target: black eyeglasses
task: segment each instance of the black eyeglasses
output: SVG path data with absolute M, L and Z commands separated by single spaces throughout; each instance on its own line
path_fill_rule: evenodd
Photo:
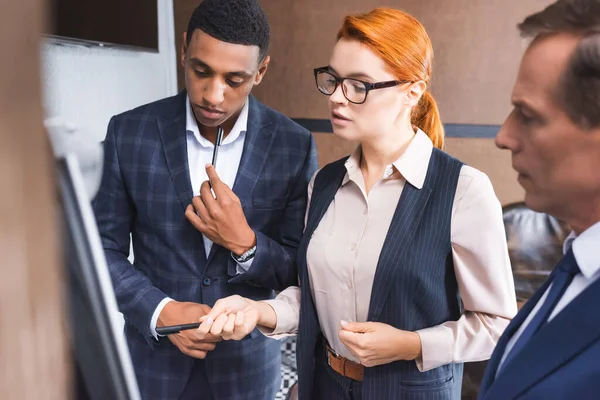
M 361 104 L 365 102 L 369 91 L 379 89 L 391 87 L 412 81 L 401 81 L 397 80 L 373 83 L 366 82 L 352 78 L 345 78 L 334 75 L 330 72 L 328 67 L 314 68 L 315 81 L 318 89 L 321 93 L 329 96 L 333 94 L 339 85 L 341 85 L 343 94 L 348 101 L 355 104 Z

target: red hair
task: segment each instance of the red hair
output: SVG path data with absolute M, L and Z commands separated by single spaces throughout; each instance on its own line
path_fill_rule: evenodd
M 337 39 L 357 40 L 368 47 L 383 59 L 397 80 L 422 81 L 429 85 L 432 73 L 433 49 L 430 39 L 421 23 L 412 16 L 399 10 L 388 8 L 377 8 L 367 13 L 346 17 L 338 34 Z M 422 96 L 416 107 L 412 110 L 411 123 L 425 132 L 437 148 L 443 148 L 444 142 L 444 130 L 437 105 L 431 93 L 427 90 Z

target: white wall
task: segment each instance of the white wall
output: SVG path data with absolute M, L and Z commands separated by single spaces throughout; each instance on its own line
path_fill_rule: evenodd
M 108 122 L 111 116 L 149 102 L 173 95 L 177 93 L 176 57 L 174 29 L 173 0 L 158 0 L 159 53 L 153 53 L 111 48 L 91 47 L 45 41 L 42 45 L 42 73 L 45 113 L 46 118 L 58 117 L 70 124 L 92 142 L 98 143 L 104 139 Z

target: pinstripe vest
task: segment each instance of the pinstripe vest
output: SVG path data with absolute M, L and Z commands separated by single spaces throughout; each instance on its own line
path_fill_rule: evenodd
M 403 330 L 412 331 L 438 325 L 449 320 L 458 320 L 462 311 L 451 253 L 450 233 L 453 202 L 462 163 L 434 147 L 431 157 L 425 181 L 421 190 L 406 182 L 391 222 L 376 268 L 367 320 L 385 323 Z M 315 179 L 305 233 L 298 249 L 297 262 L 302 291 L 297 354 L 300 400 L 311 400 L 315 366 L 315 353 L 321 333 L 318 318 L 309 285 L 306 257 L 308 245 L 312 235 L 332 201 L 346 173 L 345 158 L 324 166 Z M 446 365 L 423 373 L 417 369 L 415 361 L 401 361 L 365 369 L 363 384 L 363 400 L 410 399 L 460 399 L 460 389 L 462 382 L 462 364 Z

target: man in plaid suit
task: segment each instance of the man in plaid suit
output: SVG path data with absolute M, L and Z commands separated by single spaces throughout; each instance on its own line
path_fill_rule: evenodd
M 268 65 L 269 26 L 264 12 L 256 0 L 204 0 L 193 14 L 183 41 L 181 61 L 185 71 L 186 89 L 176 96 L 145 105 L 111 118 L 104 144 L 105 156 L 102 183 L 93 204 L 102 241 L 120 309 L 125 319 L 125 332 L 143 399 L 231 399 L 272 400 L 280 387 L 280 344 L 257 333 L 242 341 L 218 342 L 213 336 L 199 342 L 192 330 L 165 337 L 157 336 L 156 327 L 198 321 L 218 299 L 235 294 L 259 300 L 273 297 L 273 292 L 297 283 L 295 253 L 302 233 L 308 183 L 317 166 L 315 145 L 310 133 L 281 114 L 263 105 L 250 95 L 251 89 L 262 80 Z M 224 138 L 215 168 L 210 165 L 219 126 L 223 128 Z M 129 263 L 130 237 L 133 241 L 134 263 Z

